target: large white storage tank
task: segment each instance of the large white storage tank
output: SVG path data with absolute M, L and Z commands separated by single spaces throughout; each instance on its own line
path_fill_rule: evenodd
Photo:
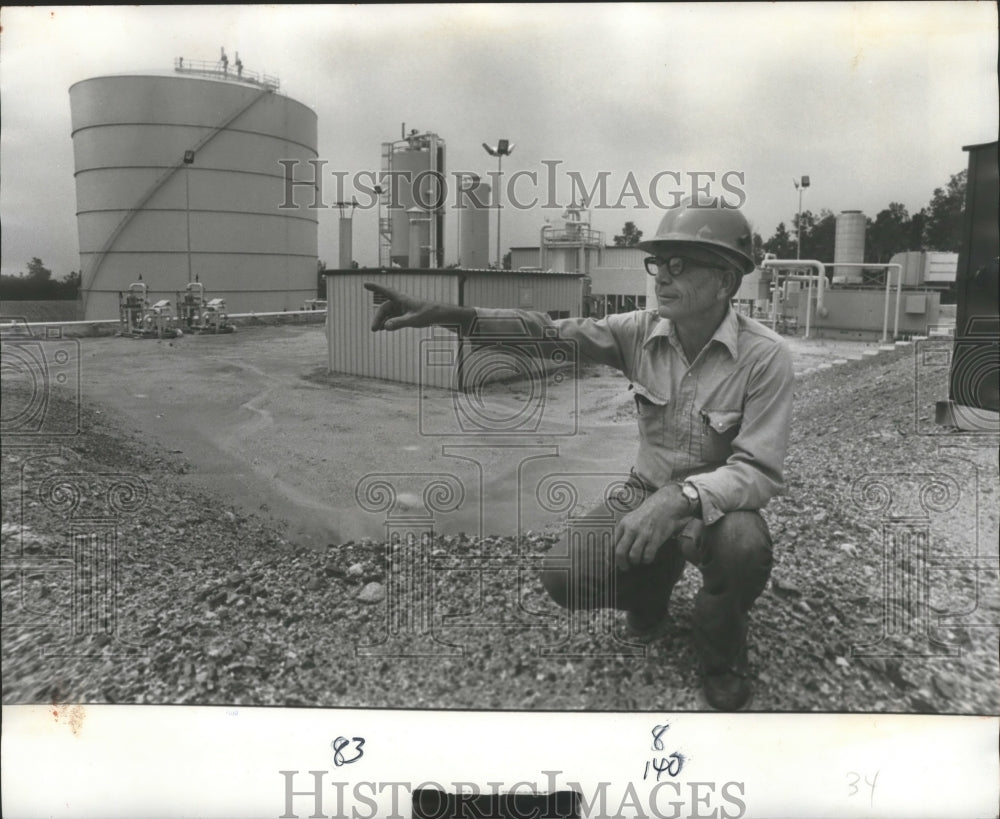
M 82 279 L 81 292 L 84 319 L 115 318 L 118 314 L 118 294 L 141 275 L 153 300 L 173 297 L 197 276 L 210 297 L 224 297 L 230 313 L 295 309 L 315 294 L 317 257 L 317 211 L 310 208 L 315 193 L 306 184 L 293 187 L 297 206 L 286 207 L 286 160 L 294 161 L 294 179 L 312 181 L 316 169 L 308 161 L 317 158 L 317 116 L 309 107 L 276 92 L 276 81 L 210 75 L 174 73 L 94 77 L 75 84 L 70 89 Z
M 459 265 L 467 269 L 485 269 L 489 267 L 489 226 L 491 186 L 483 181 L 479 176 L 471 174 L 461 182 L 458 217 L 459 223 Z
M 836 218 L 834 263 L 864 263 L 866 229 L 866 218 L 862 211 L 849 210 L 841 212 Z M 862 267 L 834 267 L 834 277 L 838 280 L 847 283 L 860 283 L 862 279 Z

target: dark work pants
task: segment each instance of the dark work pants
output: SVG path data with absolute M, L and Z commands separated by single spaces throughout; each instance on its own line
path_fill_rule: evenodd
M 678 535 L 662 544 L 653 562 L 620 571 L 614 564 L 614 526 L 626 513 L 642 504 L 650 488 L 620 495 L 621 499 L 631 495 L 631 502 L 599 506 L 582 519 L 602 523 L 585 538 L 573 534 L 573 530 L 586 531 L 587 527 L 570 527 L 569 540 L 566 536 L 552 548 L 542 572 L 542 583 L 555 602 L 569 610 L 615 608 L 653 617 L 664 609 L 688 561 L 701 571 L 703 583 L 695 598 L 692 627 L 704 669 L 710 672 L 738 664 L 746 644 L 747 614 L 769 579 L 772 563 L 772 542 L 765 522 L 757 511 L 733 511 L 707 527 L 696 518 Z

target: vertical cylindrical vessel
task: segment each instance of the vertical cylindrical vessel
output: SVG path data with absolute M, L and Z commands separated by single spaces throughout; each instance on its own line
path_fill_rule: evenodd
M 408 254 L 405 266 L 415 269 L 430 268 L 430 246 L 429 242 L 431 225 L 431 219 L 426 213 L 418 208 L 413 208 L 408 213 L 409 220 L 408 233 Z
M 84 319 L 114 318 L 118 312 L 118 294 L 141 275 L 151 299 L 170 298 L 196 276 L 211 297 L 225 297 L 230 313 L 294 309 L 314 294 L 317 257 L 317 210 L 311 207 L 320 196 L 313 184 L 322 185 L 320 165 L 309 162 L 317 157 L 317 116 L 311 109 L 266 85 L 235 78 L 146 74 L 89 78 L 70 87 L 82 279 L 81 292 Z
M 428 215 L 426 246 L 427 267 L 443 267 L 445 201 L 447 197 L 447 187 L 445 177 L 445 142 L 435 134 L 413 132 L 399 141 L 383 144 L 383 155 L 389 164 L 382 169 L 389 173 L 388 185 L 390 189 L 388 216 L 390 239 L 389 257 L 391 263 L 401 266 L 410 266 L 410 212 L 415 208 Z
M 466 269 L 487 269 L 489 265 L 489 223 L 491 186 L 475 175 L 470 175 L 461 181 L 459 197 L 459 265 Z
M 340 269 L 348 269 L 352 267 L 353 255 L 352 216 L 341 216 L 339 220 L 339 252 L 338 256 Z
M 850 210 L 841 212 L 836 218 L 834 262 L 851 263 L 860 263 L 864 261 L 866 226 L 866 219 L 862 211 Z M 858 283 L 862 281 L 862 269 L 857 267 L 834 267 L 834 276 L 847 283 Z

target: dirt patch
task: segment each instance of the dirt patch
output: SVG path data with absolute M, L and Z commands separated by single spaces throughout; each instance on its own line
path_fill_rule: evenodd
M 614 475 L 628 473 L 637 447 L 633 410 L 624 377 L 605 367 L 587 367 L 578 380 L 550 376 L 543 385 L 497 384 L 471 399 L 442 390 L 328 373 L 323 326 L 248 327 L 233 335 L 185 337 L 172 341 L 109 338 L 80 340 L 83 391 L 90 400 L 107 403 L 126 414 L 137 431 L 187 460 L 186 482 L 194 489 L 211 490 L 248 511 L 265 512 L 289 521 L 290 535 L 318 547 L 361 537 L 383 537 L 394 516 L 433 514 L 437 532 L 456 534 L 545 528 L 555 522 L 551 510 L 540 507 L 529 484 L 543 472 L 603 471 Z M 457 508 L 420 510 L 422 494 L 435 474 L 460 486 L 464 502 Z M 798 368 L 811 366 L 814 358 L 861 352 L 863 344 L 800 341 L 793 344 Z M 358 495 L 376 476 L 387 476 L 396 500 L 388 509 L 375 508 Z M 503 435 L 486 435 L 477 418 L 516 420 Z M 542 401 L 536 418 L 530 402 Z

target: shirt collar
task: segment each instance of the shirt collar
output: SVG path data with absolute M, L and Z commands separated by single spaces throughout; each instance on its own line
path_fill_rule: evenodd
M 733 359 L 737 359 L 737 342 L 739 326 L 735 311 L 730 306 L 709 342 L 717 341 L 723 345 L 730 353 Z M 645 341 L 644 346 L 650 343 L 652 339 L 659 337 L 667 337 L 679 345 L 679 340 L 676 335 L 676 331 L 671 321 L 665 318 L 657 318 Z

